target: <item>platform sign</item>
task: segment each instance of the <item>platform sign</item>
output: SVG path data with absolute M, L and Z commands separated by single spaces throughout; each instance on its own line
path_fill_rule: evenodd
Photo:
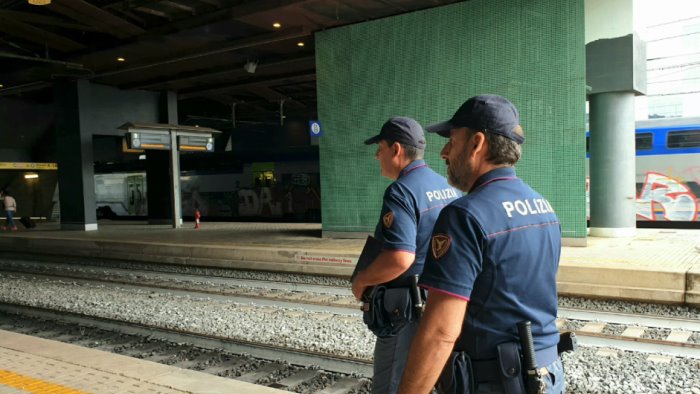
M 322 136 L 322 129 L 321 124 L 320 122 L 316 120 L 311 120 L 313 121 L 309 121 L 309 127 L 310 135 L 313 137 L 318 137 Z
M 0 170 L 57 170 L 57 163 L 45 163 L 23 162 L 0 162 Z
M 171 149 L 170 137 L 168 132 L 162 133 L 140 132 L 130 132 L 126 134 L 129 149 L 134 149 L 167 150 Z
M 178 149 L 181 151 L 190 151 L 213 152 L 214 150 L 214 138 L 209 135 L 178 135 Z

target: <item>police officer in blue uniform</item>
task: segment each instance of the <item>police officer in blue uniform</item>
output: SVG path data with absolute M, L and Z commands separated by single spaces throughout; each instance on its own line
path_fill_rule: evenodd
M 384 124 L 379 134 L 366 140 L 365 144 L 378 144 L 376 158 L 380 163 L 382 175 L 395 181 L 385 190 L 381 214 L 374 235 L 382 244 L 382 250 L 370 265 L 356 276 L 352 284 L 352 290 L 357 299 L 361 299 L 367 288 L 385 288 L 384 299 L 378 301 L 396 305 L 394 310 L 409 311 L 406 316 L 401 316 L 401 321 L 397 322 L 396 316 L 386 318 L 392 321 L 392 333 L 378 337 L 375 345 L 374 364 L 373 393 L 396 393 L 404 369 L 410 343 L 418 325 L 418 315 L 411 313 L 412 305 L 402 305 L 412 302 L 409 294 L 411 277 L 421 274 L 429 246 L 433 227 L 441 209 L 462 194 L 449 185 L 446 179 L 429 168 L 422 158 L 426 144 L 423 129 L 417 121 L 407 117 L 393 117 Z
M 428 291 L 426 307 L 413 344 L 399 393 L 429 393 L 435 383 L 441 392 L 464 393 L 525 393 L 517 323 L 531 321 L 538 376 L 544 383 L 547 393 L 564 393 L 564 372 L 557 350 L 559 335 L 555 322 L 557 314 L 556 276 L 561 251 L 561 233 L 559 221 L 550 203 L 517 177 L 513 167 L 520 157 L 524 137 L 517 109 L 505 98 L 494 95 L 480 95 L 467 100 L 449 121 L 430 126 L 427 130 L 449 138 L 441 153 L 447 165 L 449 183 L 468 194 L 442 209 L 435 226 L 420 285 Z

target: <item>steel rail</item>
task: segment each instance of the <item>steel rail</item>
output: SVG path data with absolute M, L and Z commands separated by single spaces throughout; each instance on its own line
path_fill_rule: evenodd
M 612 348 L 629 351 L 645 353 L 659 353 L 677 357 L 700 359 L 700 344 L 676 342 L 652 339 L 624 337 L 613 335 L 598 333 L 593 333 L 574 330 L 579 344 L 585 346 Z
M 607 323 L 671 329 L 700 332 L 700 320 L 694 319 L 688 319 L 656 315 L 634 314 L 618 312 L 595 311 L 573 308 L 559 308 L 558 312 L 559 318 L 592 321 L 596 320 Z
M 59 311 L 14 303 L 0 302 L 0 311 L 8 313 L 89 326 L 111 331 L 115 331 L 127 334 L 145 336 L 173 342 L 186 343 L 202 348 L 214 350 L 218 349 L 238 354 L 248 354 L 254 357 L 273 361 L 283 360 L 291 364 L 307 366 L 318 366 L 327 371 L 371 377 L 373 373 L 372 361 L 362 359 L 303 350 L 217 336 L 195 333 L 179 330 L 106 318 L 71 312 Z
M 316 302 L 309 300 L 299 300 L 279 297 L 243 294 L 227 294 L 219 290 L 195 289 L 153 284 L 136 284 L 132 282 L 116 281 L 100 278 L 88 278 L 77 276 L 58 275 L 39 273 L 19 272 L 0 268 L 0 272 L 10 272 L 24 276 L 58 280 L 65 279 L 81 283 L 103 283 L 107 285 L 120 286 L 125 288 L 159 290 L 163 293 L 199 298 L 206 298 L 230 302 L 282 308 L 301 309 L 312 312 L 329 313 L 351 316 L 361 316 L 360 308 L 350 308 L 342 306 L 335 306 L 331 303 Z

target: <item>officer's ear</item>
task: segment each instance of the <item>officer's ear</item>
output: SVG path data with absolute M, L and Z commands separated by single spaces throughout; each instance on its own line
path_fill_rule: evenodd
M 470 139 L 468 143 L 472 145 L 472 155 L 475 155 L 485 149 L 487 140 L 484 132 L 476 131 Z
M 402 147 L 399 142 L 394 142 L 391 147 L 393 152 L 393 156 L 396 156 L 400 154 Z

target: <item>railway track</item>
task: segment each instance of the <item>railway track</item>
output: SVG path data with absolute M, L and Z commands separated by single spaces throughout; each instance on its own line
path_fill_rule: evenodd
M 60 269 L 51 274 L 48 269 L 41 269 L 41 274 L 30 274 L 54 280 L 96 282 L 114 285 L 150 288 L 155 291 L 223 298 L 262 305 L 288 306 L 313 310 L 333 311 L 333 313 L 359 316 L 357 305 L 347 288 L 283 282 L 221 278 L 145 271 L 141 272 L 112 270 L 100 267 L 99 277 L 76 269 L 68 275 L 61 274 Z M 634 314 L 604 312 L 566 308 L 560 308 L 560 317 L 557 322 L 561 329 L 575 331 L 581 345 L 625 350 L 666 356 L 700 359 L 700 324 L 697 319 L 685 319 Z M 205 338 L 185 332 L 175 333 L 155 327 L 137 327 L 143 334 L 152 335 L 181 342 L 209 341 L 209 345 L 202 343 L 202 348 L 226 348 L 233 352 L 246 346 L 261 348 L 259 357 L 267 359 L 284 359 L 295 365 L 323 365 L 326 370 L 346 373 L 355 371 L 358 376 L 371 376 L 371 364 L 366 360 L 335 358 L 308 354 L 287 354 L 281 349 L 231 342 L 223 347 L 221 338 Z M 4 267 L 18 274 L 23 271 L 19 266 Z M 357 373 L 359 365 L 363 365 L 365 372 Z M 26 271 L 37 271 L 36 267 L 24 270 L 23 275 L 27 275 Z M 50 311 L 41 311 L 46 319 Z M 55 313 L 54 320 L 65 312 Z M 313 370 L 313 366 L 303 368 Z M 17 305 L 13 308 L 25 308 Z
M 272 346 L 208 335 L 195 334 L 183 331 L 107 319 L 81 314 L 63 312 L 42 308 L 33 308 L 18 304 L 0 303 L 0 330 L 6 330 L 112 352 L 187 369 L 191 369 L 261 385 L 290 391 L 319 394 L 368 393 L 372 366 L 370 362 L 349 357 L 335 356 L 320 353 L 295 351 L 277 346 Z

